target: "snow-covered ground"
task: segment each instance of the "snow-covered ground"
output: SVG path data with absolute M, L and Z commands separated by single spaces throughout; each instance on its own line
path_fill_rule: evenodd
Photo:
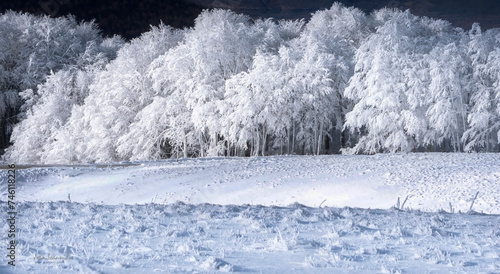
M 326 273 L 349 272 L 421 273 L 450 272 L 500 273 L 500 154 L 423 154 L 385 154 L 370 156 L 357 155 L 260 157 L 256 158 L 214 158 L 171 160 L 100 166 L 18 167 L 17 174 L 17 256 L 15 273 L 83 272 L 88 273 L 198 273 L 223 271 L 269 273 Z M 7 211 L 6 170 L 1 170 L 1 207 Z M 4 220 L 2 227 L 2 246 L 7 246 L 7 224 Z M 0 273 L 11 271 L 4 255 Z M 465 214 L 474 202 L 472 214 Z
M 427 211 L 449 210 L 451 204 L 455 212 L 469 210 L 475 194 L 479 191 L 473 210 L 489 214 L 500 214 L 500 154 L 441 154 L 424 153 L 420 154 L 381 154 L 372 156 L 354 155 L 262 157 L 252 158 L 210 158 L 158 161 L 116 166 L 52 167 L 18 169 L 18 200 L 39 202 L 58 201 L 68 201 L 68 193 L 72 202 L 118 205 L 151 203 L 168 204 L 180 201 L 191 204 L 207 203 L 218 204 L 285 206 L 296 202 L 311 207 L 327 206 L 340 207 L 348 206 L 353 207 L 387 209 L 396 205 L 399 196 L 401 204 L 408 197 L 405 208 Z M 6 180 L 6 175 L 0 175 L 2 180 Z M 3 184 L 2 192 L 7 186 Z
M 451 272 L 496 273 L 500 270 L 500 220 L 499 216 L 438 213 L 432 214 L 415 211 L 403 212 L 396 210 L 374 210 L 343 208 L 311 208 L 298 205 L 286 207 L 191 205 L 180 203 L 169 205 L 152 204 L 144 205 L 103 205 L 62 202 L 38 203 L 23 203 L 19 210 L 18 265 L 15 273 L 69 273 L 79 271 L 86 273 L 209 273 L 221 271 L 260 273 L 407 273 L 447 273 Z M 50 260 L 50 257 L 63 257 L 67 260 Z M 9 269 L 4 262 L 2 272 Z

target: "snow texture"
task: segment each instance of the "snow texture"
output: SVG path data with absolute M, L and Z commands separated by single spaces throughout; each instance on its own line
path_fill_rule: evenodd
M 15 273 L 67 273 L 72 272 L 95 273 L 208 273 L 223 272 L 280 273 L 393 273 L 458 272 L 493 273 L 500 269 L 500 217 L 491 215 L 476 215 L 441 213 L 424 213 L 419 211 L 377 210 L 347 208 L 312 208 L 297 204 L 286 207 L 238 206 L 230 205 L 224 206 L 204 204 L 190 205 L 180 202 L 169 205 L 152 204 L 140 205 L 104 205 L 61 202 L 37 203 L 29 202 L 22 204 L 19 208 L 21 222 L 19 228 L 22 233 L 17 248 L 19 256 Z M 61 256 L 64 260 L 42 259 Z M 2 273 L 9 270 L 3 263 Z
M 496 273 L 500 270 L 500 219 L 499 215 L 500 181 L 500 154 L 423 153 L 419 154 L 381 154 L 370 156 L 353 155 L 256 157 L 252 158 L 207 158 L 83 166 L 18 167 L 18 237 L 16 273 L 152 273 L 205 273 L 228 272 L 285 273 L 424 273 L 451 272 Z M 0 208 L 6 208 L 5 170 L 1 170 L 3 196 Z M 0 272 L 8 273 L 13 270 L 2 263 Z M 470 212 L 472 200 L 478 191 L 478 196 Z M 8 231 L 7 224 L 3 222 L 3 231 Z M 1 241 L 6 244 L 7 238 L 4 234 Z
M 386 209 L 396 205 L 399 196 L 402 203 L 408 197 L 405 207 L 427 211 L 449 210 L 450 202 L 456 211 L 467 212 L 476 193 L 480 192 L 473 206 L 475 211 L 490 214 L 500 214 L 500 154 L 409 153 L 403 154 L 309 156 L 281 156 L 242 158 L 231 157 L 167 160 L 152 162 L 133 162 L 116 165 L 64 166 L 21 169 L 17 171 L 19 192 L 17 196 L 18 201 L 33 202 L 67 201 L 69 193 L 72 202 L 117 204 L 173 203 L 179 201 L 192 204 L 206 203 L 217 204 L 244 204 L 272 206 L 284 206 L 297 202 L 311 207 L 326 206 L 343 207 L 343 206 Z M 2 190 L 6 191 L 5 181 Z M 8 176 L 2 176 L 3 181 Z

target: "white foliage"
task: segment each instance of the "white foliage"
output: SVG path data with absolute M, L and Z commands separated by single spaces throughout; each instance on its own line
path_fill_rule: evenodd
M 459 77 L 463 74 L 464 61 L 460 61 L 460 51 L 449 42 L 458 40 L 455 32 L 448 23 L 414 16 L 407 12 L 384 9 L 374 13 L 374 18 L 380 24 L 376 31 L 357 49 L 355 73 L 345 91 L 345 96 L 355 102 L 353 110 L 347 114 L 345 126 L 361 133 L 361 138 L 352 151 L 367 153 L 406 151 L 411 151 L 427 143 L 434 143 L 445 138 L 453 138 L 458 147 L 463 128 L 464 108 L 464 94 Z M 447 118 L 457 118 L 451 127 L 445 123 Z M 448 45 L 448 51 L 441 57 L 443 44 Z M 429 136 L 434 131 L 435 135 Z M 453 61 L 450 67 L 449 61 Z
M 52 155 L 56 156 L 55 162 L 66 163 L 69 159 L 68 150 L 61 146 L 51 147 L 52 144 L 62 137 L 58 130 L 63 127 L 70 116 L 72 107 L 75 105 L 79 97 L 84 97 L 84 94 L 78 94 L 83 90 L 85 93 L 86 86 L 79 86 L 76 80 L 79 73 L 76 71 L 64 70 L 50 76 L 46 83 L 40 86 L 38 90 L 43 96 L 31 110 L 25 119 L 15 127 L 11 137 L 15 144 L 10 147 L 7 153 L 7 157 L 23 163 L 46 162 Z M 52 159 L 48 162 L 54 162 Z
M 467 107 L 466 102 L 468 95 L 463 85 L 462 79 L 466 76 L 467 65 L 456 45 L 453 43 L 443 46 L 438 46 L 428 55 L 430 67 L 431 80 L 429 86 L 429 106 L 427 110 L 426 115 L 429 120 L 430 134 L 434 133 L 430 140 L 426 140 L 427 143 L 440 143 L 446 139 L 450 140 L 455 150 L 462 150 L 461 138 L 466 126 Z
M 82 105 L 89 92 L 89 86 L 92 82 L 95 75 L 108 61 L 108 55 L 113 55 L 113 50 L 120 45 L 120 41 L 110 41 L 104 46 L 97 45 L 95 40 L 87 43 L 86 49 L 77 56 L 76 64 L 49 76 L 45 82 L 37 87 L 36 95 L 33 90 L 29 89 L 20 94 L 26 102 L 25 107 L 29 107 L 24 120 L 17 124 L 12 133 L 11 140 L 14 144 L 7 150 L 5 158 L 14 159 L 18 162 L 27 163 L 39 162 L 46 163 L 66 163 L 71 161 L 72 154 L 71 149 L 72 141 L 71 136 L 64 127 L 71 115 L 74 106 Z
M 471 90 L 470 109 L 467 119 L 469 127 L 465 132 L 463 136 L 462 141 L 466 143 L 465 150 L 469 151 L 477 149 L 484 151 L 492 151 L 498 144 L 498 140 L 496 131 L 500 129 L 500 117 L 498 109 L 499 102 L 498 91 L 500 56 L 498 36 L 500 37 L 498 29 L 489 31 L 482 33 L 478 24 L 474 24 L 472 28 L 469 32 L 470 40 L 468 53 L 471 59 L 472 75 L 469 85 L 469 89 Z
M 170 141 L 175 148 L 182 148 L 184 158 L 188 156 L 187 145 L 188 139 L 195 138 L 197 143 L 190 142 L 190 145 L 198 145 L 200 156 L 209 155 L 219 155 L 224 150 L 223 145 L 219 142 L 220 120 L 221 114 L 217 107 L 217 102 L 223 99 L 225 80 L 235 74 L 245 70 L 250 66 L 257 44 L 255 37 L 258 33 L 250 26 L 248 17 L 224 10 L 213 10 L 202 13 L 196 20 L 194 29 L 190 30 L 182 43 L 167 54 L 160 57 L 152 65 L 150 74 L 153 80 L 153 87 L 158 94 L 167 97 L 167 100 L 181 105 L 187 109 L 177 117 L 171 117 L 176 125 L 162 125 L 165 127 L 174 126 L 178 129 L 168 129 L 176 132 Z
M 182 38 L 182 32 L 174 30 L 161 24 L 158 28 L 153 26 L 152 30 L 133 40 L 118 51 L 117 58 L 110 63 L 97 77 L 90 87 L 90 94 L 81 110 L 72 116 L 69 127 L 76 125 L 82 126 L 72 133 L 79 136 L 75 141 L 75 149 L 81 152 L 78 157 L 87 161 L 114 161 L 124 158 L 116 152 L 118 146 L 129 146 L 127 142 L 118 142 L 118 139 L 129 131 L 129 126 L 135 118 L 137 113 L 150 103 L 153 95 L 152 82 L 147 73 L 150 63 L 176 45 Z M 128 141 L 136 142 L 132 139 Z
M 11 146 L 4 158 L 25 162 L 106 162 L 181 157 L 232 156 L 286 154 L 322 154 L 340 150 L 349 153 L 428 151 L 497 151 L 499 146 L 500 124 L 500 35 L 498 30 L 483 32 L 476 23 L 468 34 L 445 21 L 415 16 L 408 11 L 381 9 L 367 16 L 359 10 L 336 3 L 328 9 L 315 12 L 307 23 L 303 20 L 252 20 L 247 16 L 220 9 L 205 11 L 197 18 L 193 28 L 178 30 L 162 25 L 125 44 L 119 37 L 104 39 L 99 35 L 93 23 L 77 23 L 73 17 L 53 19 L 9 12 L 0 16 L 0 64 L 0 106 L 1 124 L 7 133 L 15 120 L 12 111 L 23 103 L 21 115 L 14 116 L 22 121 L 14 128 Z

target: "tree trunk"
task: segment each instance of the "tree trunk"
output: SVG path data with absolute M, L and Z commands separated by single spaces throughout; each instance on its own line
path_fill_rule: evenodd
M 321 140 L 323 133 L 323 121 L 321 121 L 320 124 L 320 128 L 318 136 L 317 147 L 317 155 L 320 155 L 321 149 L 321 144 L 322 144 Z
M 257 156 L 259 155 L 260 143 L 260 139 L 259 130 L 257 126 L 256 132 L 256 136 L 255 140 L 256 140 L 255 148 L 254 152 L 256 153 L 252 156 Z
M 283 138 L 280 138 L 280 155 L 283 155 Z
M 287 154 L 290 155 L 291 155 L 291 132 L 290 128 L 287 128 Z
M 265 127 L 263 128 L 262 139 L 263 139 L 262 146 L 262 156 L 265 156 L 266 147 L 267 135 L 267 131 Z
M 187 150 L 187 134 L 185 133 L 184 132 L 183 148 L 183 154 L 184 158 L 187 158 L 188 157 Z
M 201 157 L 204 157 L 204 146 L 203 133 L 200 132 L 200 149 Z

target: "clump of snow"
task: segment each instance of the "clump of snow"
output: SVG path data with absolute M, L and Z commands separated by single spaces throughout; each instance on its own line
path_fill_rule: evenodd
M 210 256 L 199 266 L 203 269 L 210 270 L 218 270 L 222 272 L 232 272 L 234 267 L 230 264 L 221 259 L 213 257 L 214 256 Z

